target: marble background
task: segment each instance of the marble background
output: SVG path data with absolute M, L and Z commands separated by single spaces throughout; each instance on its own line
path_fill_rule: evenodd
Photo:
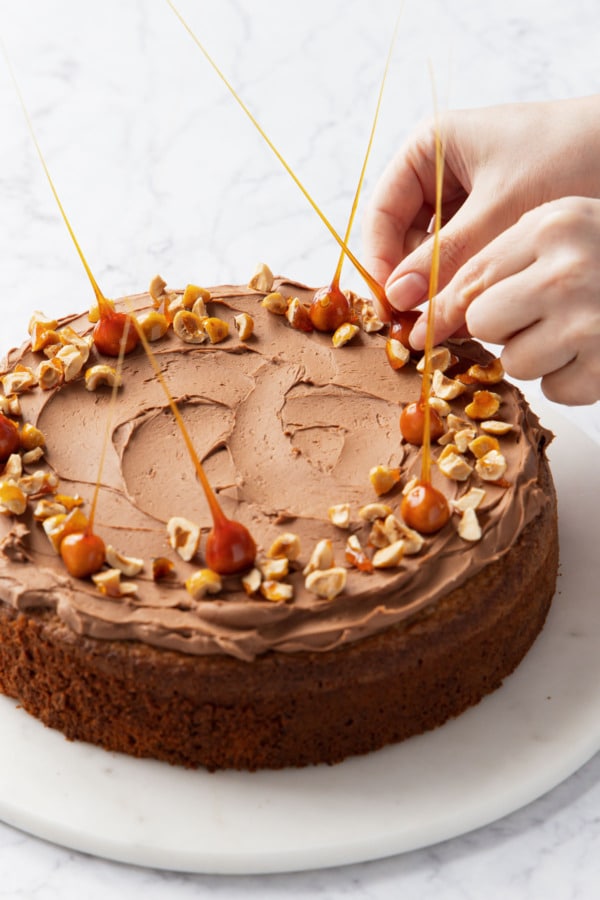
M 331 278 L 338 251 L 318 219 L 238 109 L 162 0 L 110 0 L 85 4 L 70 0 L 0 0 L 0 27 L 55 182 L 94 273 L 107 296 L 138 292 L 158 270 L 171 284 L 245 282 L 260 259 L 274 270 L 319 286 Z M 62 849 L 0 824 L 0 898 L 76 898 L 118 898 L 143 892 L 144 898 L 280 897 L 435 898 L 593 898 L 600 882 L 600 756 L 543 798 L 495 824 L 443 844 L 387 860 L 320 872 L 243 878 L 186 875 L 137 869 Z M 283 0 L 276 4 L 261 0 L 181 1 L 181 8 L 278 146 L 339 230 L 343 229 L 363 155 L 390 34 L 400 4 L 394 0 Z M 550 4 L 542 0 L 407 0 L 364 190 L 365 198 L 393 150 L 432 107 L 428 62 L 432 63 L 443 106 L 471 106 L 572 96 L 600 90 L 600 10 L 595 0 Z M 22 340 L 31 311 L 61 312 L 88 307 L 92 293 L 57 211 L 34 150 L 4 64 L 0 60 L 0 353 Z M 564 414 L 597 438 L 600 434 L 598 405 Z M 344 284 L 360 289 L 362 284 L 347 266 Z M 360 229 L 351 242 L 360 255 Z

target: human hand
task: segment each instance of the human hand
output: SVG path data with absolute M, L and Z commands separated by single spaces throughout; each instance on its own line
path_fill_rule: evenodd
M 452 335 L 465 320 L 470 334 L 482 341 L 504 345 L 501 356 L 505 370 L 512 377 L 526 380 L 541 377 L 542 390 L 549 399 L 569 405 L 592 403 L 600 398 L 600 209 L 600 200 L 570 197 L 549 202 L 524 214 L 521 219 L 468 261 L 435 299 L 435 340 L 440 341 Z M 424 315 L 414 327 L 409 340 L 417 347 L 424 346 L 426 323 Z
M 522 217 L 523 212 L 562 196 L 600 197 L 600 96 L 546 103 L 506 105 L 484 109 L 441 114 L 438 125 L 443 144 L 445 161 L 440 239 L 439 288 L 443 288 L 467 260 Z M 385 288 L 390 304 L 399 310 L 411 308 L 426 300 L 433 242 L 427 240 L 435 203 L 435 124 L 431 121 L 420 128 L 390 164 L 377 185 L 364 222 L 365 266 Z

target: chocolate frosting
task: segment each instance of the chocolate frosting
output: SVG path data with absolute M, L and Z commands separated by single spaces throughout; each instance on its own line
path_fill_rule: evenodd
M 230 338 L 221 344 L 185 344 L 172 332 L 152 346 L 226 514 L 246 524 L 259 546 L 259 559 L 283 530 L 298 533 L 303 548 L 298 568 L 289 578 L 295 589 L 294 600 L 284 603 L 246 596 L 239 578 L 227 578 L 223 594 L 195 602 L 182 584 L 202 563 L 202 550 L 192 563 L 184 563 L 167 545 L 165 523 L 174 515 L 190 518 L 207 533 L 212 525 L 209 510 L 164 395 L 141 348 L 126 358 L 99 498 L 94 531 L 123 553 L 146 560 L 136 597 L 113 599 L 102 596 L 91 582 L 70 578 L 30 510 L 19 520 L 0 515 L 0 599 L 18 609 L 51 608 L 74 632 L 101 639 L 134 640 L 188 654 L 227 654 L 247 661 L 266 652 L 327 651 L 427 612 L 443 596 L 505 553 L 547 501 L 537 482 L 540 447 L 550 438 L 515 387 L 504 382 L 492 388 L 503 398 L 498 417 L 515 425 L 499 442 L 507 461 L 507 487 L 485 484 L 486 497 L 478 513 L 484 534 L 478 543 L 466 543 L 456 533 L 456 519 L 427 541 L 419 556 L 406 556 L 399 568 L 366 574 L 350 568 L 345 592 L 329 602 L 306 591 L 301 570 L 319 538 L 332 539 L 337 565 L 343 565 L 347 533 L 331 525 L 326 514 L 332 504 L 350 503 L 352 515 L 351 528 L 366 545 L 369 529 L 358 517 L 358 508 L 377 499 L 368 477 L 372 465 L 402 466 L 404 483 L 420 470 L 420 450 L 402 442 L 398 422 L 402 405 L 419 397 L 421 379 L 412 364 L 399 372 L 391 370 L 384 353 L 385 335 L 360 332 L 351 344 L 333 350 L 330 335 L 299 332 L 261 306 L 262 295 L 240 286 L 211 288 L 210 313 L 230 322 Z M 46 465 L 60 477 L 60 492 L 91 499 L 110 405 L 110 390 L 87 391 L 81 378 L 52 391 L 33 390 L 21 396 L 24 419 L 37 425 L 47 438 Z M 451 499 L 480 484 L 476 474 L 465 483 L 450 481 L 433 466 L 432 481 Z M 150 559 L 166 555 L 175 562 L 176 577 L 172 581 L 152 582 Z M 11 370 L 17 362 L 36 367 L 41 357 L 26 344 L 9 354 L 4 367 Z M 255 333 L 245 344 L 238 339 L 232 317 L 246 311 L 255 318 Z M 487 352 L 470 340 L 456 349 L 467 363 L 487 360 Z M 309 303 L 313 292 L 297 283 L 277 280 L 282 291 Z M 83 334 L 91 330 L 87 315 L 63 320 Z M 148 294 L 129 298 L 136 311 L 152 307 Z M 401 486 L 382 499 L 399 512 Z M 453 412 L 463 417 L 467 394 L 452 402 Z

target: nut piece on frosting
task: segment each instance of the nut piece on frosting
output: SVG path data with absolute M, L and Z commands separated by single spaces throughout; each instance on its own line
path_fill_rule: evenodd
M 475 364 L 469 368 L 467 373 L 470 377 L 483 384 L 495 384 L 500 382 L 504 377 L 504 370 L 500 358 L 496 358 L 487 365 L 483 366 Z
M 13 394 L 19 394 L 32 389 L 37 382 L 34 372 L 29 368 L 18 364 L 13 371 L 1 377 L 0 379 L 6 395 Z
M 460 519 L 457 530 L 460 537 L 466 541 L 475 542 L 481 539 L 482 535 L 482 531 L 474 508 L 468 507 L 463 513 Z
M 234 316 L 234 323 L 239 336 L 240 340 L 244 341 L 248 340 L 253 333 L 254 329 L 254 321 L 251 315 L 244 312 Z
M 185 289 L 182 298 L 182 307 L 185 309 L 193 309 L 199 299 L 205 302 L 209 301 L 211 296 L 210 291 L 200 286 L 192 284 L 188 284 Z
M 268 266 L 264 263 L 259 263 L 254 273 L 248 283 L 248 287 L 255 290 L 266 293 L 270 292 L 272 289 L 274 281 L 274 275 Z
M 328 517 L 332 524 L 341 529 L 347 529 L 350 524 L 350 507 L 349 503 L 342 503 L 330 507 L 328 511 Z
M 208 337 L 211 344 L 219 343 L 225 340 L 229 334 L 229 326 L 225 321 L 217 317 L 208 317 L 202 321 L 202 325 Z
M 148 341 L 153 342 L 159 340 L 167 333 L 169 325 L 168 321 L 165 315 L 156 310 L 152 310 L 139 318 L 138 323 L 139 327 Z
M 320 597 L 330 600 L 334 599 L 338 595 L 344 590 L 347 580 L 347 569 L 340 567 L 332 567 L 324 570 L 318 569 L 306 575 L 305 584 L 306 589 Z
M 430 369 L 432 372 L 438 370 L 443 373 L 451 366 L 453 357 L 450 350 L 444 346 L 436 346 L 432 348 L 430 356 Z M 417 364 L 416 368 L 418 372 L 423 373 L 425 369 L 425 356 L 423 356 Z
M 172 517 L 167 524 L 167 531 L 168 541 L 170 545 L 179 555 L 183 560 L 188 562 L 197 554 L 200 543 L 201 532 L 198 525 L 183 517 Z
M 379 502 L 367 504 L 360 508 L 358 514 L 361 519 L 368 522 L 372 522 L 378 519 L 385 519 L 388 515 L 392 514 L 392 508 L 386 504 Z
M 397 567 L 400 563 L 404 555 L 404 541 L 400 539 L 385 547 L 376 550 L 372 560 L 374 568 L 388 568 Z
M 358 325 L 348 322 L 346 322 L 339 326 L 332 335 L 332 343 L 334 348 L 340 348 L 349 342 L 359 333 L 360 329 Z
M 285 557 L 280 557 L 276 558 L 268 558 L 260 561 L 259 568 L 265 581 L 280 581 L 288 575 L 289 569 L 289 560 Z
M 126 556 L 117 551 L 111 544 L 106 547 L 106 561 L 111 568 L 117 569 L 128 577 L 134 577 L 140 573 L 144 566 L 144 560 Z
M 272 602 L 283 602 L 292 599 L 294 591 L 293 585 L 276 580 L 270 579 L 262 582 L 260 586 L 260 592 L 264 598 Z
M 203 321 L 192 312 L 182 309 L 177 312 L 173 320 L 173 329 L 175 333 L 183 342 L 196 344 L 204 343 L 208 338 Z
M 222 589 L 222 580 L 218 573 L 208 568 L 204 568 L 194 573 L 186 580 L 185 585 L 186 589 L 191 596 L 196 600 L 202 599 L 209 594 L 218 594 Z
M 388 338 L 385 345 L 385 350 L 388 361 L 393 370 L 398 370 L 404 367 L 408 362 L 410 358 L 410 351 L 398 340 L 394 338 Z
M 121 582 L 121 570 L 117 568 L 111 568 L 92 575 L 92 579 L 102 594 L 114 598 L 135 595 L 138 590 L 138 585 L 130 582 Z
M 268 558 L 275 558 L 284 557 L 291 561 L 298 559 L 301 550 L 299 536 L 291 532 L 284 532 L 274 540 L 266 554 Z
M 9 480 L 4 481 L 0 481 L 0 513 L 12 514 L 18 516 L 23 514 L 27 507 L 27 497 L 24 491 L 16 484 Z
M 496 450 L 491 450 L 476 461 L 475 469 L 483 481 L 496 481 L 503 477 L 507 468 L 507 464 L 504 455 Z
M 57 358 L 41 361 L 36 372 L 36 377 L 41 390 L 49 390 L 61 385 L 64 381 L 64 368 L 61 360 Z
M 260 570 L 255 567 L 248 572 L 245 576 L 242 577 L 242 584 L 246 593 L 250 596 L 254 595 L 260 588 L 262 581 L 262 575 Z
M 472 401 L 465 408 L 465 413 L 472 419 L 480 420 L 488 419 L 494 415 L 498 410 L 501 402 L 501 398 L 498 394 L 485 390 L 474 392 Z
M 370 469 L 369 476 L 372 485 L 377 495 L 381 496 L 392 490 L 395 485 L 399 483 L 401 476 L 400 468 L 389 467 L 384 465 L 379 465 Z
M 306 576 L 315 571 L 320 570 L 325 570 L 331 568 L 334 564 L 333 543 L 328 539 L 321 539 L 316 545 L 307 564 L 303 570 L 303 574 Z
M 261 302 L 261 305 L 269 312 L 275 315 L 286 316 L 289 301 L 280 292 L 276 291 L 266 295 Z
M 122 387 L 122 378 L 115 368 L 105 364 L 98 364 L 90 367 L 85 371 L 85 386 L 88 391 L 96 391 L 100 386 L 117 387 Z

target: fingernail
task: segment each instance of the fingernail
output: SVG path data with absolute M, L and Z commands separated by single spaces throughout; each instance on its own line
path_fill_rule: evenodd
M 387 297 L 392 306 L 399 310 L 411 308 L 426 297 L 428 290 L 428 282 L 422 275 L 416 272 L 410 272 L 393 281 L 387 281 L 385 288 Z
M 427 322 L 425 318 L 417 320 L 409 335 L 409 342 L 415 350 L 421 350 L 424 348 L 427 329 Z

